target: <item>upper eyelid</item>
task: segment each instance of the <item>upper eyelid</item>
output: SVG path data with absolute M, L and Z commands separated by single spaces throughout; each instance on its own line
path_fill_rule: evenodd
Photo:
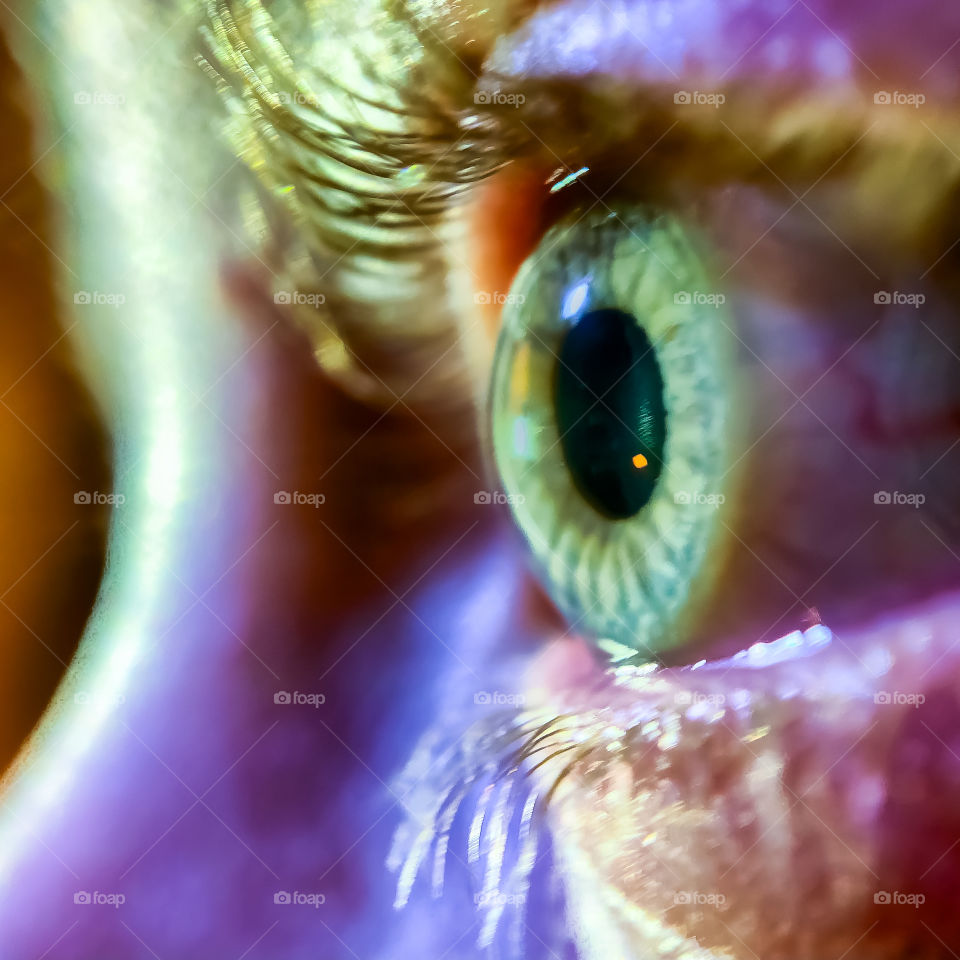
M 894 204 L 910 217 L 903 233 L 919 234 L 946 221 L 952 229 L 957 205 L 952 196 L 960 162 L 960 126 L 947 100 L 919 97 L 923 105 L 891 105 L 881 77 L 865 65 L 850 42 L 835 33 L 825 39 L 832 52 L 831 69 L 843 62 L 843 71 L 824 74 L 818 65 L 824 52 L 824 38 L 773 32 L 782 19 L 771 12 L 769 29 L 755 36 L 736 31 L 740 45 L 729 51 L 716 32 L 733 25 L 740 13 L 722 3 L 665 5 L 658 16 L 637 0 L 590 6 L 574 0 L 554 0 L 536 8 L 492 49 L 481 83 L 507 94 L 522 94 L 520 106 L 499 111 L 525 131 L 544 161 L 563 160 L 572 169 L 620 155 L 622 172 L 634 166 L 644 179 L 670 177 L 679 164 L 688 181 L 763 180 L 799 197 L 812 184 L 850 172 L 861 181 L 864 205 Z M 685 90 L 721 95 L 722 110 L 673 102 Z M 773 46 L 792 40 L 796 59 L 787 70 Z M 638 163 L 638 149 L 651 154 Z
M 857 197 L 851 197 L 868 215 L 871 207 L 896 209 L 905 219 L 901 226 L 905 239 L 952 226 L 957 205 L 953 197 L 960 157 L 960 123 L 944 109 L 922 117 L 841 95 L 833 105 L 826 101 L 823 89 L 799 94 L 783 103 L 772 89 L 768 98 L 759 98 L 747 91 L 729 93 L 722 108 L 684 106 L 673 103 L 678 85 L 610 84 L 607 78 L 543 77 L 536 79 L 491 76 L 482 81 L 505 95 L 522 93 L 526 100 L 517 107 L 492 105 L 505 124 L 526 134 L 526 147 L 540 162 L 574 170 L 582 166 L 606 168 L 605 180 L 646 183 L 651 191 L 675 181 L 706 185 L 748 181 L 771 187 L 800 202 L 813 186 L 848 177 L 856 180 Z
M 328 69 L 297 63 L 284 44 L 286 39 L 257 0 L 219 0 L 211 6 L 209 26 L 204 31 L 208 58 L 200 58 L 231 110 L 230 128 L 238 151 L 269 186 L 285 195 L 292 186 L 305 206 L 325 191 L 354 195 L 357 202 L 348 216 L 373 222 L 393 213 L 405 228 L 429 226 L 462 188 L 491 174 L 506 157 L 492 122 L 471 124 L 441 86 L 462 68 L 457 59 L 421 45 L 413 30 L 398 20 L 379 29 L 376 41 L 356 41 L 351 48 L 338 35 L 334 42 L 345 48 Z M 375 59 L 383 46 L 393 58 L 416 58 L 407 70 L 396 70 L 397 64 Z M 346 80 L 336 68 L 349 62 L 355 75 Z M 317 50 L 312 56 L 322 61 L 325 50 Z M 403 176 L 416 167 L 417 176 Z M 318 212 L 320 220 L 333 211 Z

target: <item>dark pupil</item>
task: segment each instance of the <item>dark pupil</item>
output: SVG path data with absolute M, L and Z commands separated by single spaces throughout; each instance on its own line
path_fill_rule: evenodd
M 612 520 L 633 517 L 650 500 L 662 469 L 666 428 L 662 378 L 655 350 L 644 330 L 631 315 L 615 309 L 601 309 L 584 314 L 566 334 L 561 345 L 554 383 L 554 405 L 564 458 L 578 490 L 595 509 Z

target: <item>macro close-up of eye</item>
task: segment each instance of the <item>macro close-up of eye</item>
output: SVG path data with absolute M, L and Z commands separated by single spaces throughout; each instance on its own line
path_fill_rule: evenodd
M 950 960 L 960 949 L 960 316 L 960 11 L 937 1 L 551 0 L 536 4 L 362 0 L 39 0 L 0 15 L 0 107 L 7 150 L 0 166 L 0 446 L 4 453 L 0 571 L 0 959 L 19 960 Z

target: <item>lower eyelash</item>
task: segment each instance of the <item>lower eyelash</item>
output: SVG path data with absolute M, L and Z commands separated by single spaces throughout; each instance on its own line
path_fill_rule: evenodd
M 398 828 L 387 865 L 398 877 L 395 907 L 406 906 L 419 875 L 429 873 L 433 897 L 442 895 L 448 859 L 453 858 L 468 867 L 476 893 L 474 899 L 482 921 L 477 946 L 489 948 L 512 914 L 508 935 L 512 954 L 520 957 L 525 920 L 525 905 L 533 871 L 548 842 L 545 814 L 550 794 L 531 775 L 545 760 L 538 755 L 556 744 L 553 738 L 563 733 L 564 716 L 546 717 L 519 710 L 508 711 L 470 727 L 464 735 L 450 739 L 449 724 L 441 723 L 424 736 L 395 787 L 404 800 L 407 818 Z M 457 824 L 467 828 L 465 840 L 459 852 L 451 843 Z
M 703 733 L 713 727 L 716 710 L 687 707 L 693 700 L 679 695 L 691 681 L 691 669 L 661 671 L 653 663 L 639 663 L 634 659 L 609 668 L 594 694 L 579 690 L 585 706 L 568 713 L 517 708 L 473 724 L 460 736 L 452 735 L 446 717 L 424 736 L 395 786 L 408 814 L 395 835 L 387 866 L 398 876 L 395 907 L 405 907 L 421 874 L 429 874 L 433 897 L 443 894 L 445 871 L 451 857 L 469 868 L 481 921 L 480 947 L 490 947 L 512 913 L 510 956 L 521 957 L 526 903 L 540 854 L 556 845 L 548 816 L 561 788 L 577 778 L 575 789 L 602 789 L 605 782 L 623 789 L 627 777 L 631 796 L 640 778 L 649 776 L 651 756 L 671 753 L 687 724 Z M 757 727 L 760 705 L 747 698 L 729 703 L 719 715 L 746 733 Z M 706 705 L 715 679 L 704 670 L 696 684 Z M 559 868 L 551 868 L 550 881 L 564 883 Z M 453 841 L 458 822 L 461 826 L 460 850 Z M 558 921 L 567 937 L 566 920 Z
M 397 876 L 396 908 L 405 907 L 420 876 L 428 876 L 433 897 L 442 896 L 450 857 L 468 868 L 481 921 L 478 947 L 491 947 L 504 927 L 510 956 L 523 957 L 523 937 L 527 922 L 526 906 L 538 862 L 552 851 L 553 839 L 546 816 L 558 790 L 576 769 L 602 778 L 602 770 L 623 756 L 610 752 L 610 744 L 619 740 L 623 750 L 629 734 L 641 734 L 640 726 L 623 730 L 600 712 L 557 714 L 517 709 L 474 724 L 463 735 L 451 738 L 449 722 L 440 722 L 424 736 L 394 787 L 404 801 L 407 817 L 398 829 L 386 864 Z M 619 667 L 619 675 L 642 679 L 649 676 L 650 668 Z M 562 885 L 562 877 L 551 867 L 548 882 Z M 568 939 L 565 924 L 561 921 L 553 933 Z M 460 825 L 460 849 L 451 841 Z

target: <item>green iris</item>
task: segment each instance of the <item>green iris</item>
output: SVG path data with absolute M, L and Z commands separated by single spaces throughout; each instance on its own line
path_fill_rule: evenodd
M 707 242 L 672 213 L 640 206 L 617 210 L 574 211 L 551 228 L 517 273 L 505 303 L 491 389 L 493 445 L 504 493 L 555 602 L 577 628 L 594 635 L 605 651 L 613 642 L 647 657 L 681 641 L 687 618 L 710 588 L 719 565 L 709 562 L 726 532 L 720 494 L 731 464 L 734 353 L 729 335 L 733 325 L 720 297 L 699 296 L 720 291 L 702 259 Z

